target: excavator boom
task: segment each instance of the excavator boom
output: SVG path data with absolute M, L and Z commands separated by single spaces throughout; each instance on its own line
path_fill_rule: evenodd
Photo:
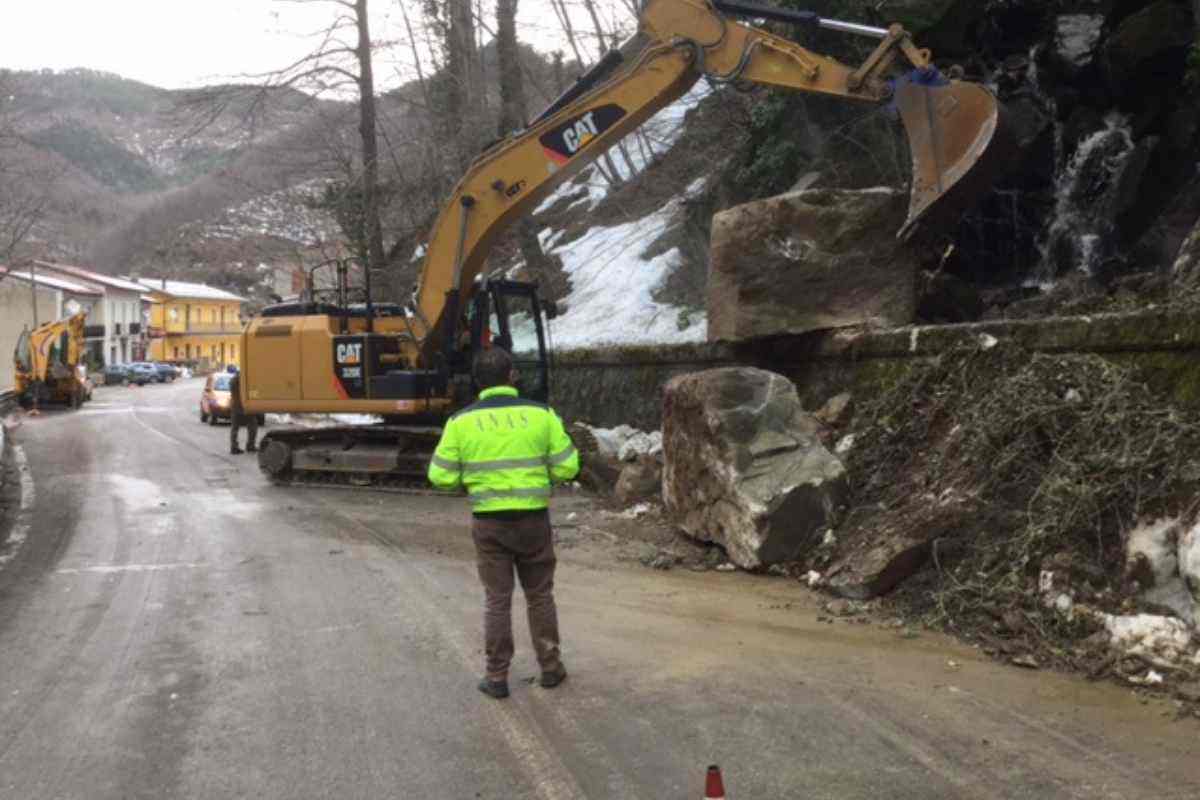
M 378 414 L 385 425 L 271 431 L 264 441 L 259 465 L 276 481 L 380 483 L 419 481 L 441 421 L 472 397 L 469 367 L 472 354 L 492 343 L 523 352 L 529 378 L 522 391 L 544 399 L 549 387 L 548 355 L 541 317 L 552 313 L 532 284 L 480 279 L 493 242 L 506 226 L 530 211 L 559 186 L 703 78 L 713 83 L 748 82 L 876 105 L 894 102 L 908 131 L 914 170 L 910 213 L 901 235 L 948 214 L 948 201 L 969 201 L 983 157 L 992 153 L 1005 130 L 996 98 L 982 86 L 943 79 L 933 67 L 930 52 L 917 48 L 903 27 L 877 28 L 736 0 L 645 0 L 639 15 L 638 53 L 611 52 L 529 125 L 485 151 L 467 170 L 433 225 L 412 307 L 384 315 L 368 301 L 361 310 L 347 304 L 299 303 L 267 309 L 245 329 L 242 342 L 243 404 L 248 413 L 297 412 Z M 876 39 L 879 43 L 863 63 L 854 68 L 736 18 L 771 19 Z M 900 57 L 908 63 L 908 75 L 897 80 L 893 66 Z
M 649 42 L 631 64 L 612 53 L 527 128 L 485 153 L 469 169 L 434 225 L 415 299 L 424 339 L 442 327 L 447 310 L 457 314 L 476 277 L 482 268 L 492 242 L 507 223 L 530 210 L 556 187 L 703 78 L 719 83 L 748 82 L 875 104 L 894 102 L 908 134 L 913 168 L 909 217 L 898 235 L 908 238 L 924 223 L 952 219 L 996 176 L 996 166 L 1006 163 L 1008 135 L 999 102 L 989 90 L 976 84 L 943 78 L 932 65 L 932 54 L 917 47 L 901 25 L 880 28 L 822 18 L 815 14 L 732 0 L 646 0 L 639 19 L 639 33 Z M 764 18 L 878 39 L 874 52 L 856 69 L 769 32 L 737 21 L 735 17 Z M 894 79 L 892 66 L 901 57 L 908 62 L 909 74 Z M 427 339 L 421 360 L 428 364 L 435 355 Z

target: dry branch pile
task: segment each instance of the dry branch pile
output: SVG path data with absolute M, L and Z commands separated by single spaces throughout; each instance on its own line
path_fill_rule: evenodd
M 856 443 L 847 460 L 853 485 L 852 510 L 838 532 L 841 541 L 928 526 L 935 527 L 932 565 L 902 587 L 894 599 L 935 625 L 980 638 L 1023 639 L 1021 645 L 1055 660 L 1070 662 L 1079 652 L 1074 646 L 1093 629 L 1045 607 L 1038 583 L 1043 569 L 1069 575 L 1075 600 L 1106 611 L 1127 612 L 1137 607 L 1132 589 L 1123 578 L 1125 534 L 1138 519 L 1191 512 L 1200 482 L 1200 417 L 1164 405 L 1127 369 L 1093 355 L 1041 355 L 997 346 L 994 350 L 953 353 L 905 373 L 883 392 L 859 406 L 856 416 Z

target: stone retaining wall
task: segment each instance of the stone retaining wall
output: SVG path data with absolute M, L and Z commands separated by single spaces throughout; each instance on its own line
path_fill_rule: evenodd
M 659 348 L 623 348 L 563 353 L 556 358 L 552 403 L 564 417 L 606 427 L 624 423 L 644 429 L 657 429 L 661 424 L 662 388 L 674 375 L 734 364 L 750 365 L 782 373 L 795 382 L 805 407 L 812 411 L 840 391 L 868 392 L 888 381 L 909 364 L 961 347 L 977 347 L 992 340 L 1042 353 L 1096 353 L 1136 367 L 1154 390 L 1180 405 L 1200 409 L 1200 312 L 1148 310 L 1134 313 L 918 327 L 879 331 L 845 329 L 750 343 L 720 343 Z
M 612 427 L 622 424 L 632 424 L 644 430 L 655 430 L 661 426 L 662 392 L 667 382 L 676 375 L 737 363 L 731 348 L 719 344 L 658 347 L 627 347 L 565 352 L 556 355 L 551 376 L 551 403 L 565 419 L 583 421 L 597 427 Z

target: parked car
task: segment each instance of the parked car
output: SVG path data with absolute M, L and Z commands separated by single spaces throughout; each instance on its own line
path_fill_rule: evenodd
M 128 382 L 133 383 L 139 386 L 143 386 L 148 383 L 160 381 L 157 371 L 152 364 L 144 362 L 135 362 L 125 365 L 128 373 Z
M 174 381 L 178 376 L 178 371 L 173 365 L 162 362 L 152 362 L 152 363 L 160 377 L 160 382 Z
M 164 374 L 159 371 L 156 364 L 152 362 L 138 361 L 140 362 L 132 362 L 128 365 L 132 371 L 135 369 L 142 372 L 148 376 L 148 382 L 164 383 L 167 379 Z
M 111 364 L 106 366 L 103 371 L 103 381 L 104 385 L 123 385 L 129 381 L 129 372 L 126 365 L 118 364 Z
M 219 419 L 229 420 L 231 416 L 232 400 L 230 386 L 233 376 L 229 373 L 215 373 L 208 376 L 205 382 L 200 401 L 200 421 L 215 425 Z

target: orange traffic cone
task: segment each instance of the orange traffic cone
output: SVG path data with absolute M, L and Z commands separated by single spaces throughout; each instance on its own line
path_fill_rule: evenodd
M 706 779 L 705 800 L 725 800 L 725 793 L 720 767 L 716 765 L 712 765 L 708 767 Z

